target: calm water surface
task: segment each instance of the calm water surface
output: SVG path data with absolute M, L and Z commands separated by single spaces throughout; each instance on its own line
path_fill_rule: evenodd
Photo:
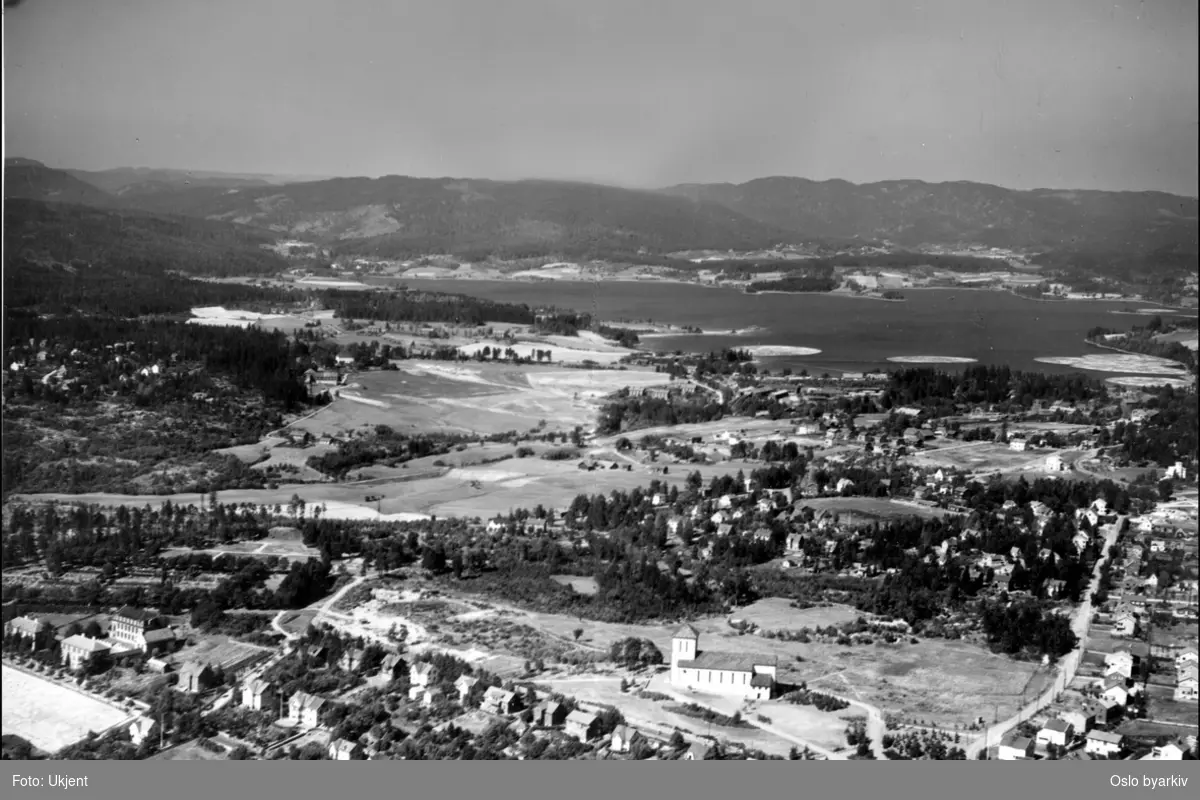
M 971 358 L 985 364 L 1006 364 L 1016 369 L 1047 372 L 1072 372 L 1072 368 L 1036 362 L 1035 357 L 1084 355 L 1099 352 L 1083 343 L 1087 330 L 1098 325 L 1124 331 L 1147 318 L 1110 313 L 1117 310 L 1151 306 L 1129 302 L 1076 301 L 1038 302 L 1004 292 L 952 289 L 905 290 L 905 302 L 809 294 L 744 294 L 737 290 L 674 284 L 619 282 L 545 282 L 406 280 L 414 288 L 453 292 L 504 302 L 570 307 L 608 319 L 650 320 L 715 330 L 762 328 L 747 335 L 683 336 L 645 339 L 643 346 L 660 352 L 710 350 L 722 347 L 765 345 L 810 347 L 822 351 L 818 355 L 764 358 L 769 365 L 835 371 L 896 367 L 886 359 L 898 356 L 941 356 Z

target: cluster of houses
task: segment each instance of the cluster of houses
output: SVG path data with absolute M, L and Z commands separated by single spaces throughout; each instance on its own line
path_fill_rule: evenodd
M 409 666 L 409 700 L 429 708 L 445 700 L 453 700 L 466 707 L 470 699 L 478 698 L 478 709 L 463 716 L 482 716 L 486 722 L 505 721 L 519 735 L 535 728 L 554 730 L 583 742 L 596 742 L 604 735 L 603 745 L 612 753 L 627 753 L 640 741 L 649 742 L 641 732 L 628 725 L 620 725 L 605 735 L 598 713 L 582 709 L 569 710 L 567 705 L 550 698 L 539 698 L 533 690 L 514 691 L 497 686 L 488 686 L 478 693 L 479 678 L 464 674 L 454 682 L 451 697 L 447 697 L 436 682 L 435 669 L 431 663 L 417 662 Z M 257 711 L 278 711 L 284 726 L 306 731 L 322 728 L 324 714 L 333 706 L 332 701 L 319 695 L 297 691 L 284 701 L 271 681 L 256 677 L 246 680 L 241 686 L 241 707 Z M 352 760 L 376 757 L 389 727 L 404 727 L 397 716 L 392 723 L 379 723 L 356 741 L 339 738 L 328 741 L 327 756 L 333 760 Z M 398 677 L 405 663 L 395 654 L 389 654 L 380 670 L 393 678 Z M 682 757 L 685 761 L 709 758 L 711 747 L 702 743 L 691 746 Z
M 69 349 L 43 340 L 39 342 L 31 339 L 27 346 L 13 346 L 8 353 L 8 368 L 5 373 L 6 379 L 32 373 L 42 385 L 68 389 L 76 387 L 85 388 L 83 371 L 103 367 L 117 373 L 117 380 L 123 387 L 139 382 L 152 382 L 167 374 L 170 366 L 178 362 L 179 354 L 173 354 L 167 359 L 148 358 L 138 354 L 135 342 L 122 342 L 106 345 L 94 352 L 86 352 L 78 348 Z
M 151 656 L 163 655 L 174 651 L 182 640 L 173 628 L 164 624 L 161 616 L 151 611 L 125 606 L 109 617 L 107 638 L 88 636 L 81 632 L 64 637 L 43 619 L 30 615 L 17 617 L 6 623 L 6 632 L 33 643 L 36 650 L 49 645 L 52 639 L 58 640 L 61 663 L 73 671 L 83 667 L 96 658 L 108 655 L 115 656 L 133 653 L 144 653 Z

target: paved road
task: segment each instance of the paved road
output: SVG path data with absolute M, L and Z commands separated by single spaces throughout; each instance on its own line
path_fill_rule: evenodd
M 1102 554 L 1096 563 L 1093 576 L 1088 588 L 1072 616 L 1072 628 L 1079 640 L 1077 647 L 1060 661 L 1059 676 L 1048 690 L 1020 709 L 1017 714 L 990 727 L 966 748 L 968 759 L 975 759 L 984 748 L 996 745 L 1007 731 L 1031 717 L 1054 700 L 1073 680 L 1087 646 L 1087 639 L 1093 613 L 1091 596 L 1098 588 L 1101 573 L 1109 558 L 1109 550 L 1115 543 L 1128 516 L 1120 516 L 1115 523 L 1105 527 L 1105 542 Z

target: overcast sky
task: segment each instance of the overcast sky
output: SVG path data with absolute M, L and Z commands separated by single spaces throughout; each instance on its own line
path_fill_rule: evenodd
M 1197 0 L 919 0 L 593 0 L 346 0 L 28 0 L 4 14 L 5 154 L 34 158 L 56 167 L 144 166 L 302 174 L 581 178 L 632 186 L 746 180 L 775 174 L 866 182 L 885 179 L 972 180 L 1019 188 L 1153 189 L 1197 195 Z

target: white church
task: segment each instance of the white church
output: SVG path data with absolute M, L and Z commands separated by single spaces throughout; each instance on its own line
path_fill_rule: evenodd
M 724 694 L 755 700 L 766 700 L 771 698 L 777 679 L 777 657 L 759 654 L 745 654 L 698 650 L 699 632 L 690 625 L 685 625 L 673 635 L 671 661 L 671 685 L 676 688 Z

